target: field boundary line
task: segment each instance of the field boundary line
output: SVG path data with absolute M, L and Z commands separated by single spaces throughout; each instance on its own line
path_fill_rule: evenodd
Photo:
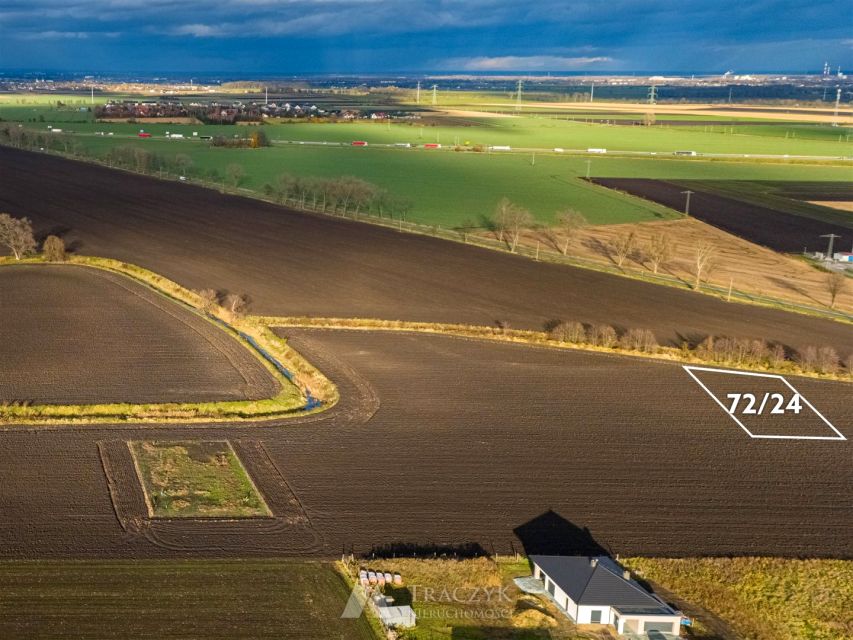
M 631 357 L 666 362 L 706 365 L 721 364 L 692 355 L 686 357 L 683 348 L 658 346 L 656 351 L 637 351 L 616 346 L 606 347 L 583 342 L 570 342 L 553 339 L 544 331 L 507 329 L 478 325 L 450 324 L 358 318 L 289 317 L 257 316 L 257 320 L 271 328 L 293 328 L 411 333 L 448 336 L 466 339 L 475 339 L 561 350 L 581 351 L 606 355 Z M 732 364 L 753 375 L 770 375 L 774 376 L 789 375 L 818 380 L 853 384 L 853 374 L 824 374 L 799 370 L 794 363 L 788 361 L 790 367 L 783 369 L 758 366 L 752 367 L 744 363 Z

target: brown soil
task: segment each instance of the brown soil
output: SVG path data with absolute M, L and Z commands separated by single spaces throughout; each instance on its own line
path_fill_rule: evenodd
M 286 329 L 279 331 L 339 385 L 343 401 L 329 412 L 262 427 L 209 425 L 191 428 L 195 438 L 231 439 L 274 514 L 295 514 L 295 519 L 154 523 L 133 515 L 141 508 L 127 460 L 100 453 L 96 443 L 150 438 L 150 430 L 129 426 L 3 431 L 0 471 L 0 557 L 143 557 L 317 555 L 334 556 L 346 551 L 367 552 L 377 546 L 479 544 L 484 550 L 566 552 L 595 545 L 623 555 L 752 555 L 853 557 L 848 489 L 853 478 L 849 441 L 788 441 L 751 439 L 674 363 L 436 336 L 355 331 Z M 845 432 L 853 401 L 848 385 L 804 379 L 790 380 L 832 422 Z M 161 440 L 186 440 L 190 428 L 162 426 L 156 436 Z M 113 452 L 128 451 L 119 442 Z
M 0 173 L 5 178 L 0 197 L 0 210 L 32 218 L 39 234 L 60 233 L 75 251 L 137 263 L 192 289 L 215 288 L 250 294 L 253 314 L 358 317 L 491 325 L 500 320 L 516 328 L 541 329 L 545 323 L 557 318 L 653 329 L 661 341 L 674 344 L 711 334 L 763 338 L 795 347 L 830 344 L 844 354 L 853 352 L 853 333 L 848 325 L 770 309 L 727 303 L 710 297 L 587 270 L 548 264 L 424 236 L 400 234 L 393 230 L 294 211 L 260 202 L 178 183 L 165 182 L 40 154 L 1 148 Z
M 815 307 L 825 307 L 829 303 L 825 274 L 802 261 L 751 243 L 693 218 L 679 220 L 615 225 L 597 225 L 581 230 L 570 245 L 569 255 L 598 261 L 610 265 L 616 265 L 610 243 L 618 236 L 633 232 L 636 236 L 638 250 L 623 264 L 627 268 L 651 273 L 651 265 L 642 253 L 652 237 L 660 233 L 669 236 L 673 245 L 673 257 L 660 268 L 659 273 L 674 276 L 689 284 L 695 280 L 695 248 L 702 243 L 711 243 L 716 249 L 715 265 L 709 277 L 710 282 L 724 288 L 731 284 L 735 290 L 776 298 Z M 558 229 L 550 232 L 534 232 L 523 235 L 522 243 L 535 248 L 537 242 L 551 250 L 563 251 L 564 237 Z M 853 287 L 849 287 L 837 297 L 836 309 L 851 312 L 853 308 Z
M 278 383 L 252 354 L 220 328 L 124 276 L 80 266 L 16 265 L 0 267 L 0 401 L 28 401 L 53 404 L 191 402 L 269 398 L 278 392 Z
M 752 204 L 695 188 L 690 201 L 690 215 L 716 227 L 757 244 L 785 253 L 798 253 L 804 250 L 815 251 L 825 250 L 826 240 L 822 235 L 833 233 L 839 235 L 837 246 L 849 246 L 853 240 L 853 228 Z M 594 178 L 593 182 L 659 203 L 678 211 L 683 211 L 685 204 L 684 186 L 661 180 L 630 178 Z

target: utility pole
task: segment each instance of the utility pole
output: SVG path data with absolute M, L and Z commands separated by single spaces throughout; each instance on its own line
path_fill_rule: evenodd
M 592 160 L 588 159 L 586 161 L 586 178 L 588 179 L 590 178 L 591 168 L 591 164 Z
M 420 102 L 421 82 L 419 81 L 417 82 L 416 93 L 416 104 L 420 104 Z
M 732 102 L 732 88 L 730 85 L 729 89 L 728 98 L 728 103 L 731 104 Z
M 268 87 L 265 87 L 265 104 L 269 105 L 268 94 Z
M 690 203 L 691 195 L 695 192 L 688 190 L 680 192 L 686 195 L 685 212 L 684 210 L 685 216 L 689 216 L 690 207 Z
M 432 86 L 432 104 L 434 107 L 437 103 L 437 85 L 435 84 L 433 85 Z
M 590 96 L 589 101 L 592 102 L 593 102 L 594 98 L 594 82 L 591 83 Z
M 841 236 L 832 233 L 819 236 L 822 238 L 828 238 L 828 248 L 827 252 L 826 259 L 831 259 L 833 255 L 833 251 L 834 241 L 836 238 L 840 238 Z
M 522 90 L 523 84 L 523 80 L 519 79 L 517 83 L 517 88 L 516 105 L 515 109 L 517 112 L 521 112 Z
M 833 119 L 832 126 L 836 127 L 839 126 L 838 118 L 840 106 L 842 91 L 840 87 L 838 87 L 837 90 L 834 113 Z
M 94 104 L 94 85 L 93 85 L 90 87 L 91 91 L 91 104 Z
M 649 88 L 648 97 L 648 104 L 655 104 L 657 97 L 657 85 L 653 85 Z

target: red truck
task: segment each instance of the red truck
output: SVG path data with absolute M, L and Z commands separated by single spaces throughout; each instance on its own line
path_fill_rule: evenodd
M 365 147 L 369 144 L 365 141 L 351 141 L 351 146 Z
M 138 137 L 143 138 L 150 138 L 152 134 L 144 132 L 140 132 L 139 134 L 138 132 Z

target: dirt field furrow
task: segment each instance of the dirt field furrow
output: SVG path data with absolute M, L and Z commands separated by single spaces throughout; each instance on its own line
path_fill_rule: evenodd
M 375 318 L 494 325 L 497 320 L 514 327 L 540 329 L 549 321 L 559 319 L 653 329 L 661 342 L 676 343 L 710 334 L 762 338 L 797 348 L 814 344 L 831 344 L 844 354 L 853 352 L 853 334 L 848 325 L 767 309 L 727 303 L 705 296 L 581 269 L 548 264 L 423 236 L 400 234 L 393 230 L 291 211 L 280 207 L 179 183 L 165 182 L 39 154 L 1 148 L 0 173 L 5 179 L 0 196 L 0 210 L 32 218 L 40 234 L 59 233 L 75 251 L 137 263 L 193 289 L 211 288 L 249 294 L 252 312 L 267 315 L 298 315 Z
M 365 552 L 387 546 L 477 543 L 486 550 L 569 552 L 593 544 L 615 553 L 645 555 L 757 555 L 853 558 L 849 488 L 853 480 L 850 441 L 758 440 L 750 438 L 676 363 L 419 334 L 331 330 L 285 329 L 291 345 L 317 364 L 341 388 L 341 405 L 309 420 L 253 426 L 229 425 L 160 426 L 157 439 L 231 439 L 271 507 L 304 513 L 311 527 L 290 523 L 170 521 L 120 526 L 97 443 L 150 438 L 150 429 L 126 426 L 0 431 L 0 557 L 232 557 L 294 555 L 336 556 L 345 551 Z M 847 384 L 792 378 L 797 389 L 849 438 L 853 397 Z
M 218 327 L 126 277 L 81 266 L 15 265 L 0 267 L 0 401 L 25 401 L 48 404 L 155 403 L 256 399 L 274 396 L 279 384 L 247 349 Z

